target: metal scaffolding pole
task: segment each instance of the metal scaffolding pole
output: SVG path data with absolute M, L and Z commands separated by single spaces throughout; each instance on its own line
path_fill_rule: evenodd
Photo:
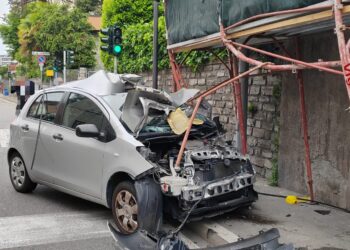
M 310 154 L 310 148 L 308 131 L 307 110 L 306 112 L 305 98 L 304 83 L 303 74 L 301 70 L 297 70 L 297 79 L 299 87 L 300 105 L 301 124 L 303 131 L 303 137 L 305 149 L 305 159 L 307 178 L 308 188 L 311 201 L 312 200 L 314 200 L 313 180 L 312 173 L 312 168 Z M 299 38 L 295 39 L 296 45 L 296 51 L 297 59 L 300 59 L 300 55 Z

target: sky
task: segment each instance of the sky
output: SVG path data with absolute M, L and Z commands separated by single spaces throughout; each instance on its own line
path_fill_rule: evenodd
M 8 13 L 9 9 L 8 2 L 7 0 L 0 0 L 0 15 L 1 19 L 6 13 Z M 6 48 L 3 43 L 1 39 L 1 36 L 0 39 L 0 55 L 2 55 L 7 54 L 6 49 Z M 3 20 L 0 20 L 0 21 L 1 22 Z

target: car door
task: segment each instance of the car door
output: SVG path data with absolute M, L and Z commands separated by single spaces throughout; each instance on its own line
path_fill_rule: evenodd
M 102 110 L 103 106 L 89 96 L 81 93 L 70 92 L 61 119 L 61 126 L 51 135 L 57 137 L 53 143 L 56 144 L 55 149 L 55 164 L 54 181 L 57 185 L 88 195 L 101 199 L 102 189 L 102 178 L 104 150 L 106 142 L 102 139 L 94 138 L 84 138 L 76 136 L 75 127 L 81 124 L 95 124 L 97 128 L 101 131 L 105 128 L 108 121 L 107 117 Z
M 46 147 L 51 143 L 47 140 L 50 140 L 49 136 L 53 130 L 54 131 L 57 126 L 56 121 L 58 110 L 65 93 L 62 91 L 46 93 L 39 96 L 33 103 L 29 109 L 27 114 L 23 118 L 20 125 L 21 131 L 21 139 L 23 147 L 23 156 L 28 170 L 34 178 L 34 179 L 50 183 L 52 183 L 52 178 L 54 167 L 54 159 L 49 147 Z M 38 131 L 40 126 L 40 131 Z

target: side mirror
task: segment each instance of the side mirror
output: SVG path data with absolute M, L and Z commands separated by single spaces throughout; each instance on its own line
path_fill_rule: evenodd
M 95 138 L 100 136 L 100 133 L 98 129 L 95 124 L 81 124 L 83 125 L 78 125 L 75 130 L 76 131 L 76 135 L 79 137 L 91 138 Z

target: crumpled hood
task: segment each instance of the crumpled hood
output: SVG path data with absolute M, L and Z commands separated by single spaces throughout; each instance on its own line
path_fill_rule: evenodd
M 140 132 L 144 125 L 148 123 L 152 117 L 158 116 L 164 114 L 168 116 L 170 112 L 176 110 L 176 108 L 184 104 L 185 103 L 199 92 L 199 90 L 193 89 L 182 89 L 179 91 L 171 94 L 167 94 L 166 92 L 151 88 L 147 87 L 137 86 L 134 89 L 129 91 L 126 98 L 122 111 L 121 119 L 125 124 L 132 132 L 136 134 Z

